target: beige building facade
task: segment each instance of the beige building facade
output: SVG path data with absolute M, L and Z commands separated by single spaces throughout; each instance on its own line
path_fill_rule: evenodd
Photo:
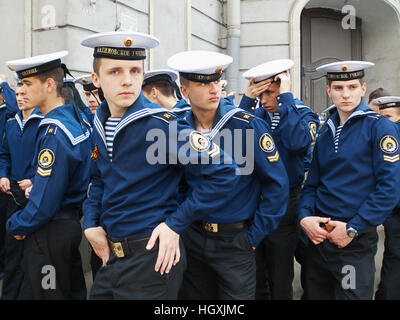
M 227 71 L 228 89 L 244 94 L 248 82 L 241 77 L 242 73 L 256 65 L 273 59 L 288 58 L 295 60 L 295 66 L 291 71 L 294 95 L 303 100 L 318 113 L 330 104 L 324 91 L 325 80 L 322 75 L 315 74 L 315 67 L 327 62 L 348 59 L 360 59 L 374 62 L 376 66 L 368 71 L 366 77 L 368 86 L 367 93 L 378 87 L 384 87 L 394 95 L 400 95 L 400 26 L 399 22 L 400 0 L 201 0 L 0 0 L 0 19 L 2 26 L 0 33 L 0 73 L 6 73 L 11 80 L 13 75 L 6 67 L 5 61 L 60 50 L 68 50 L 69 54 L 64 61 L 74 75 L 92 72 L 92 51 L 79 45 L 82 38 L 96 32 L 119 30 L 128 30 L 149 33 L 160 39 L 161 45 L 148 54 L 147 69 L 165 68 L 168 57 L 182 50 L 210 50 L 231 54 L 236 61 Z

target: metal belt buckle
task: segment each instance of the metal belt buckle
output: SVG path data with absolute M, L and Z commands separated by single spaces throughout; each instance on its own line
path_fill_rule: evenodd
M 204 229 L 205 230 L 209 232 L 214 232 L 214 233 L 218 232 L 218 224 L 214 223 L 205 223 L 203 227 Z
M 115 243 L 111 242 L 111 246 L 114 254 L 117 258 L 123 258 L 125 256 L 124 253 L 121 242 L 117 242 Z

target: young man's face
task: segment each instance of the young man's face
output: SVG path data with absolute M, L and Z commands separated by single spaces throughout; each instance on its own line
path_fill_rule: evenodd
M 348 113 L 353 111 L 360 103 L 362 98 L 365 94 L 366 90 L 366 83 L 361 84 L 359 78 L 354 80 L 344 81 L 334 81 L 329 85 L 327 87 L 327 92 L 332 101 L 340 111 Z
M 269 112 L 277 112 L 278 110 L 278 103 L 276 98 L 280 93 L 280 89 L 279 82 L 274 82 L 269 85 L 267 90 L 261 93 L 260 98 L 260 102 L 264 108 L 265 109 Z
M 91 91 L 84 91 L 85 98 L 87 102 L 88 106 L 93 114 L 95 114 L 98 107 L 99 106 L 98 101 L 100 101 L 99 95 L 98 94 L 98 90 L 95 90 Z
M 219 104 L 222 92 L 222 88 L 219 80 L 216 81 L 205 83 L 190 81 L 189 80 L 187 85 L 181 85 L 181 91 L 184 96 L 190 101 L 191 106 L 197 108 L 208 111 L 217 109 Z
M 130 107 L 136 100 L 139 97 L 144 76 L 143 64 L 143 60 L 120 60 L 104 58 L 101 58 L 101 61 L 98 73 L 93 73 L 92 78 L 93 82 L 96 87 L 101 87 L 108 104 L 111 108 L 113 106 L 120 109 Z
M 46 99 L 49 89 L 46 82 L 41 82 L 38 78 L 34 77 L 29 77 L 21 80 L 22 84 L 19 94 L 21 97 L 21 102 L 28 108 L 40 107 Z
M 400 108 L 396 107 L 398 108 L 388 108 L 380 110 L 380 113 L 387 118 L 393 122 L 397 122 L 400 121 Z
M 17 87 L 16 87 L 15 91 L 17 103 L 19 109 L 22 110 L 23 110 L 24 106 L 24 99 L 21 93 L 22 89 L 23 88 L 19 86 Z

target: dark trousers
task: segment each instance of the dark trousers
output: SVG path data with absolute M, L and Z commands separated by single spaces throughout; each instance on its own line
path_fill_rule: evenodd
M 13 300 L 18 298 L 23 280 L 23 272 L 21 266 L 22 261 L 23 257 L 24 245 L 24 240 L 16 240 L 12 234 L 6 233 L 5 240 L 5 245 L 4 276 L 2 290 L 2 299 L 9 300 Z M 7 219 L 9 219 L 15 212 L 24 208 L 26 202 L 22 202 L 23 206 L 19 206 L 20 202 L 17 204 L 13 197 L 9 195 L 9 201 L 7 211 Z
M 158 254 L 158 245 L 155 245 L 152 250 L 148 251 L 145 248 L 149 238 L 147 238 L 128 253 L 124 250 L 126 256 L 122 258 L 117 258 L 110 249 L 110 258 L 105 267 L 100 267 L 96 275 L 90 294 L 90 299 L 97 300 L 176 300 L 178 296 L 178 292 L 182 281 L 183 272 L 186 267 L 186 256 L 182 241 L 180 241 L 180 251 L 181 255 L 180 260 L 177 265 L 173 266 L 168 274 L 165 273 L 162 275 L 154 270 Z
M 384 251 L 381 273 L 381 280 L 377 291 L 375 295 L 376 300 L 400 300 L 400 212 L 396 211 L 393 215 L 384 225 L 385 236 Z
M 96 275 L 98 271 L 101 267 L 102 265 L 102 261 L 96 254 L 92 247 L 91 246 L 91 251 L 90 262 L 92 273 L 92 278 L 93 282 L 94 282 Z
M 195 300 L 199 299 L 206 300 L 220 299 L 225 300 L 254 300 L 255 296 L 256 273 L 255 266 L 255 255 L 247 236 L 247 228 L 234 232 L 220 232 L 214 233 L 203 230 L 200 225 L 195 223 L 190 226 L 182 235 L 187 254 L 188 266 L 185 272 L 182 287 L 180 293 L 180 299 L 188 299 Z
M 294 257 L 299 237 L 299 226 L 296 215 L 296 210 L 300 195 L 301 187 L 291 189 L 288 208 L 277 229 L 267 236 L 256 249 L 257 284 L 256 291 L 256 300 L 293 300 L 293 289 L 292 284 L 294 277 Z
M 305 289 L 304 299 L 311 300 L 371 300 L 374 292 L 374 283 L 375 265 L 374 256 L 376 255 L 378 236 L 375 228 L 371 231 L 368 231 L 353 239 L 351 243 L 344 248 L 340 248 L 326 240 L 319 245 L 315 245 L 310 241 L 307 247 L 305 278 Z
M 3 278 L 4 266 L 5 253 L 5 249 L 6 223 L 7 215 L 8 197 L 10 197 L 2 192 L 0 192 L 0 279 Z
M 86 299 L 86 287 L 79 248 L 82 236 L 81 226 L 78 218 L 74 219 L 67 219 L 53 220 L 37 231 L 27 236 L 24 242 L 24 254 L 22 267 L 24 272 L 24 278 L 19 299 L 42 299 L 51 300 L 55 299 L 60 300 L 81 300 Z

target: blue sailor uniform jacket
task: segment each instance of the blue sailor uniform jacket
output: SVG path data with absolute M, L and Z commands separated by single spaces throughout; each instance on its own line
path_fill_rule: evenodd
M 22 112 L 20 111 L 12 118 L 7 121 L 2 145 L 0 148 L 0 177 L 5 177 L 10 178 L 15 181 L 19 181 L 25 179 L 32 179 L 35 173 L 32 164 L 35 154 L 36 137 L 40 121 L 43 119 L 43 115 L 37 107 L 26 120 L 25 125 L 22 122 Z
M 185 99 L 180 99 L 176 104 L 170 111 L 178 115 L 179 115 L 187 111 L 190 111 L 191 109 L 190 105 L 187 103 Z
M 70 104 L 66 104 L 50 111 L 39 124 L 36 146 L 36 155 L 33 163 L 35 172 L 32 189 L 26 207 L 22 210 L 16 212 L 7 222 L 7 231 L 14 235 L 28 235 L 38 230 L 54 218 L 57 213 L 62 210 L 79 210 L 86 195 L 89 182 L 90 166 L 90 153 L 91 149 L 90 138 L 90 127 L 84 114 L 80 113 L 81 117 L 85 122 L 83 130 L 75 115 L 74 106 Z
M 6 121 L 10 118 L 14 116 L 19 110 L 17 103 L 16 98 L 15 92 L 10 88 L 7 82 L 2 82 L 0 85 L 1 89 L 2 87 L 2 91 L 1 95 L 2 95 L 5 102 L 4 104 L 0 105 L 0 134 L 2 137 L 5 129 Z
M 292 93 L 288 92 L 277 96 L 279 117 L 271 119 L 270 115 L 263 107 L 255 108 L 258 100 L 252 99 L 244 95 L 240 103 L 239 107 L 267 121 L 270 130 L 285 165 L 289 178 L 291 188 L 301 185 L 304 179 L 304 174 L 308 169 L 311 158 L 311 148 L 312 144 L 315 140 L 320 121 L 318 115 L 313 112 L 309 107 L 305 105 L 298 99 L 294 99 Z
M 200 217 L 214 208 L 220 208 L 224 203 L 224 196 L 232 191 L 238 180 L 235 174 L 236 164 L 202 164 L 204 159 L 207 163 L 210 159 L 208 147 L 197 152 L 191 146 L 203 147 L 197 139 L 188 141 L 185 135 L 183 141 L 178 138 L 184 130 L 193 133 L 193 129 L 176 122 L 174 114 L 147 100 L 141 93 L 135 102 L 127 109 L 116 128 L 113 140 L 113 152 L 111 160 L 106 149 L 104 125 L 110 113 L 106 100 L 99 106 L 94 120 L 93 141 L 94 149 L 92 153 L 93 165 L 91 184 L 88 197 L 83 204 L 84 222 L 83 228 L 102 226 L 108 235 L 115 238 L 150 234 L 157 225 L 164 222 L 173 230 L 180 234 L 192 223 L 194 215 Z M 178 186 L 184 170 L 194 170 L 206 177 L 204 183 L 188 198 L 178 206 Z M 187 153 L 191 154 L 186 164 L 180 156 Z M 204 139 L 198 132 L 189 136 Z M 192 164 L 194 160 L 200 164 Z
M 289 195 L 289 183 L 285 167 L 265 121 L 235 106 L 227 99 L 221 99 L 209 138 L 234 159 L 238 165 L 241 172 L 239 182 L 236 187 L 225 199 L 225 204 L 222 210 L 212 210 L 200 220 L 211 223 L 233 223 L 246 220 L 252 221 L 248 231 L 248 238 L 251 245 L 257 247 L 264 237 L 276 229 L 287 208 L 287 202 Z M 198 184 L 203 179 L 192 172 L 185 172 L 185 179 L 191 190 L 196 190 Z M 187 121 L 194 128 L 194 121 L 192 112 L 187 112 L 182 120 Z
M 304 217 L 317 215 L 316 210 L 333 219 L 347 222 L 348 226 L 356 229 L 359 234 L 367 228 L 381 224 L 390 216 L 392 210 L 400 200 L 400 178 L 399 151 L 398 147 L 399 135 L 394 125 L 391 121 L 376 113 L 361 102 L 342 127 L 339 136 L 335 139 L 339 118 L 337 111 L 321 128 L 315 146 L 310 170 L 301 197 L 297 211 L 299 221 Z

